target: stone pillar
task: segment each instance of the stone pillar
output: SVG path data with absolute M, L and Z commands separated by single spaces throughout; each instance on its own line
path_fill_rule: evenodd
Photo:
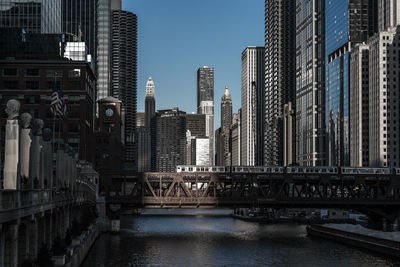
M 21 188 L 32 188 L 33 186 L 32 182 L 29 178 L 29 173 L 30 151 L 32 139 L 31 136 L 31 129 L 30 129 L 32 117 L 29 113 L 24 113 L 20 116 L 21 126 L 20 142 L 19 149 L 19 162 L 20 176 Z
M 6 112 L 8 116 L 6 127 L 5 145 L 4 168 L 4 175 L 3 188 L 6 189 L 16 190 L 17 188 L 18 167 L 19 153 L 19 124 L 17 118 L 19 114 L 20 103 L 16 100 L 12 99 L 7 102 Z
M 30 179 L 32 179 L 35 185 L 34 189 L 35 188 L 43 189 L 43 181 L 39 180 L 41 179 L 40 174 L 40 158 L 42 147 L 42 129 L 44 124 L 42 120 L 40 119 L 35 119 L 33 123 L 33 135 L 30 153 Z
M 28 224 L 29 234 L 28 232 L 29 238 L 29 256 L 31 259 L 35 259 L 37 257 L 38 251 L 38 224 L 36 219 L 35 218 Z
M 53 160 L 52 145 L 51 140 L 52 132 L 49 128 L 45 128 L 43 131 L 42 139 L 43 137 L 42 145 L 40 165 L 40 174 L 41 180 L 45 181 L 44 182 L 45 188 L 52 188 L 53 167 L 52 164 L 53 164 Z

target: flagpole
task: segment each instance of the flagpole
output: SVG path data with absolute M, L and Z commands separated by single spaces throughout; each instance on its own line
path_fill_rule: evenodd
M 56 113 L 53 109 L 53 116 L 54 114 L 53 121 L 53 153 L 55 153 L 55 125 L 56 117 Z M 57 86 L 56 83 L 56 71 L 54 74 L 54 84 L 55 88 Z M 51 99 L 50 101 L 52 101 Z

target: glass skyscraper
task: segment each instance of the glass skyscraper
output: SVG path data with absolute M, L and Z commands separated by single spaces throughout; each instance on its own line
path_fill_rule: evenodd
M 324 13 L 325 0 L 296 0 L 296 106 L 296 163 L 302 166 L 320 166 L 325 164 L 326 155 L 325 152 L 325 90 L 325 67 L 324 44 L 325 40 Z
M 356 44 L 367 40 L 370 30 L 369 19 L 369 4 L 370 0 L 325 0 L 325 25 L 327 34 L 325 39 L 326 71 L 326 111 L 325 115 L 327 139 L 328 165 L 341 166 L 346 166 L 350 165 L 350 145 L 349 126 L 350 122 L 349 105 L 349 87 L 350 83 L 349 78 L 350 74 L 349 69 L 351 48 Z
M 0 0 L 0 28 L 6 27 L 23 28 L 26 32 L 37 33 L 61 33 L 61 0 L 38 0 L 34 1 L 30 0 Z
M 71 33 L 77 36 L 79 42 L 85 42 L 88 49 L 88 53 L 93 57 L 94 61 L 94 65 L 96 65 L 97 55 L 97 12 L 98 0 L 62 0 L 62 31 L 66 33 Z

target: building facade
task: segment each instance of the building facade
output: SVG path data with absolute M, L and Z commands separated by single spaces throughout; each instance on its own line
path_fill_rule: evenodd
M 97 101 L 99 113 L 98 122 L 98 130 L 96 134 L 96 144 L 95 149 L 96 153 L 95 168 L 99 173 L 100 177 L 100 191 L 105 192 L 107 185 L 111 184 L 110 176 L 118 174 L 121 169 L 123 161 L 123 149 L 121 139 L 122 122 L 121 115 L 121 101 L 112 97 L 107 97 Z
M 229 88 L 226 85 L 224 94 L 221 99 L 221 125 L 222 131 L 230 130 L 229 129 L 232 123 L 232 98 L 229 92 Z
M 191 165 L 200 166 L 209 166 L 210 164 L 209 159 L 210 161 L 209 150 L 210 152 L 209 146 L 210 142 L 208 137 L 195 137 L 195 138 L 191 140 Z
M 158 111 L 156 117 L 156 172 L 176 172 L 176 165 L 184 165 L 186 159 L 185 155 L 186 145 L 186 113 L 176 108 Z
M 320 166 L 325 164 L 326 157 L 325 148 L 325 48 L 325 29 L 324 10 L 325 0 L 296 0 L 296 106 L 296 163 L 302 166 Z
M 395 26 L 400 25 L 400 3 L 396 0 L 380 0 L 375 2 L 379 3 L 377 4 L 378 10 L 378 27 L 379 31 L 383 31 L 387 30 L 392 27 L 397 27 Z
M 242 114 L 241 109 L 239 109 L 237 114 L 233 114 L 233 119 L 231 129 L 230 139 L 231 147 L 231 165 L 234 166 L 242 166 L 241 157 L 241 112 Z
M 260 109 L 257 104 L 259 99 L 264 95 L 264 73 L 265 47 L 247 47 L 242 53 L 241 93 L 242 108 L 241 131 L 241 163 L 245 166 L 252 166 L 256 165 L 256 159 L 258 148 L 264 143 L 256 143 L 260 138 L 256 137 L 262 133 L 257 131 L 257 122 L 261 122 L 258 117 L 264 113 L 258 109 Z
M 7 100 L 16 99 L 21 102 L 21 113 L 30 113 L 33 118 L 43 119 L 45 127 L 55 130 L 56 141 L 60 142 L 64 142 L 71 146 L 74 150 L 79 152 L 79 159 L 94 162 L 94 120 L 93 109 L 94 101 L 93 96 L 95 81 L 95 75 L 87 62 L 80 61 L 56 60 L 46 60 L 0 60 L 1 78 L 0 77 L 1 107 L 3 111 L 6 107 Z M 67 104 L 67 115 L 63 118 L 54 118 L 54 114 L 50 111 L 50 98 L 55 85 L 62 91 Z M 6 123 L 6 117 L 3 116 L 0 120 L 0 126 L 4 127 Z M 4 132 L 1 137 L 4 138 Z
M 265 121 L 264 138 L 262 141 L 264 144 L 264 161 L 265 165 L 274 165 L 285 166 L 293 163 L 295 156 L 295 138 L 289 137 L 284 134 L 284 109 L 285 105 L 291 105 L 294 111 L 296 89 L 295 91 L 296 51 L 295 47 L 296 43 L 296 11 L 295 1 L 291 0 L 265 0 L 265 98 L 262 98 L 265 105 Z M 293 124 L 290 128 L 295 129 L 295 120 L 292 120 Z M 283 144 L 289 140 L 293 143 Z
M 111 53 L 111 86 L 112 96 L 122 101 L 124 110 L 122 115 L 124 122 L 124 148 L 125 162 L 129 167 L 134 169 L 136 157 L 136 146 L 135 142 L 136 120 L 137 96 L 137 18 L 135 14 L 127 11 L 117 10 L 112 10 Z
M 386 31 L 382 31 L 375 35 L 368 41 L 369 49 L 369 65 L 368 69 L 369 73 L 369 152 L 369 165 L 373 167 L 400 167 L 400 155 L 399 136 L 398 131 L 400 126 L 399 115 L 399 81 L 398 76 L 400 69 L 398 58 L 400 51 L 400 27 L 396 28 L 390 28 Z
M 355 46 L 352 50 L 350 61 L 350 93 L 349 95 L 351 100 L 350 111 L 350 166 L 359 167 L 369 167 L 369 46 L 364 44 Z
M 206 115 L 206 134 L 209 138 L 210 144 L 210 162 L 212 166 L 214 163 L 214 68 L 205 66 L 198 69 L 197 74 L 197 113 Z
M 62 32 L 61 23 L 61 0 L 38 0 L 34 1 L 30 0 L 2 0 L 0 3 L 0 28 L 23 28 L 25 32 L 32 33 L 54 33 L 58 34 Z

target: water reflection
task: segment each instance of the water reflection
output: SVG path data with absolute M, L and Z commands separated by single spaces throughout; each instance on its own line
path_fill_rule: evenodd
M 169 216 L 167 212 L 172 211 L 152 211 L 153 216 L 131 217 L 124 217 L 121 223 L 122 232 L 118 235 L 107 234 L 100 237 L 93 248 L 83 266 L 143 266 L 336 266 L 397 266 L 395 261 L 386 259 L 328 241 L 308 238 L 305 231 L 305 227 L 293 224 L 275 225 L 265 225 L 245 222 L 221 215 L 220 211 L 211 210 L 204 213 L 197 211 L 184 211 L 178 216 Z M 196 216 L 187 216 L 194 213 Z

